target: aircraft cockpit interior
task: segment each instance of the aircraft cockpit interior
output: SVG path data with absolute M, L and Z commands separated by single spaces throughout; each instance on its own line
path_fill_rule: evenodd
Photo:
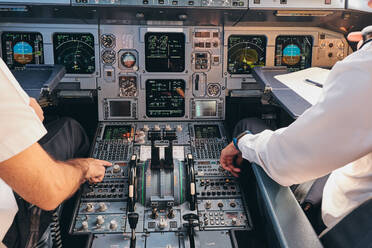
M 342 227 L 324 234 L 317 224 L 320 215 L 322 190 L 309 183 L 284 187 L 276 182 L 256 163 L 244 163 L 238 178 L 220 165 L 221 151 L 233 141 L 235 124 L 244 119 L 258 119 L 273 131 L 290 125 L 315 104 L 331 69 L 337 64 L 358 50 L 357 43 L 347 39 L 349 32 L 360 31 L 372 24 L 372 1 L 364 0 L 82 0 L 13 0 L 1 0 L 0 5 L 0 56 L 26 93 L 37 100 L 44 112 L 44 124 L 66 117 L 74 118 L 84 128 L 89 140 L 89 153 L 85 156 L 110 162 L 101 181 L 97 183 L 84 182 L 76 193 L 58 207 L 58 211 L 45 211 L 52 215 L 49 244 L 41 239 L 36 247 L 139 248 L 169 248 L 316 247 L 365 247 L 366 241 L 359 243 L 342 243 L 348 232 L 342 234 Z M 360 233 L 372 232 L 370 227 Z

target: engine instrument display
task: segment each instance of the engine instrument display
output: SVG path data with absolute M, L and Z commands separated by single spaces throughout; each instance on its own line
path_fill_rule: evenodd
M 313 39 L 312 36 L 278 36 L 276 39 L 275 62 L 275 66 L 287 66 L 289 71 L 296 71 L 304 69 L 311 67 Z
M 2 35 L 2 52 L 4 61 L 10 69 L 19 68 L 23 68 L 27 64 L 44 64 L 43 47 L 43 39 L 41 34 L 36 32 L 3 32 Z
M 145 34 L 145 60 L 146 70 L 149 72 L 183 72 L 185 68 L 185 37 L 184 33 L 156 33 L 150 32 Z
M 185 81 L 178 79 L 152 79 L 146 81 L 146 115 L 149 117 L 180 117 L 184 116 L 185 112 Z
M 66 69 L 66 73 L 75 74 L 91 74 L 95 72 L 95 60 L 94 37 L 91 33 L 55 33 L 53 36 L 54 60 L 54 63 L 64 65 Z
M 195 137 L 196 139 L 213 138 L 221 138 L 221 134 L 218 125 L 195 125 L 194 128 L 195 133 Z
M 132 137 L 131 136 L 132 130 L 132 126 L 128 125 L 122 125 L 124 126 L 118 125 L 106 125 L 105 128 L 103 138 L 103 140 L 123 139 L 124 139 Z
M 231 35 L 228 39 L 228 52 L 227 71 L 231 74 L 250 74 L 252 69 L 257 66 L 265 66 L 266 50 L 267 40 L 266 36 L 240 35 Z

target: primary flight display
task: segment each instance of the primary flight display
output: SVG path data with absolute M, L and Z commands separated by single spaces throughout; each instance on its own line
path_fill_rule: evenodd
M 44 64 L 43 43 L 43 38 L 41 34 L 37 32 L 4 32 L 1 37 L 2 41 L 2 49 L 3 59 L 10 69 L 23 68 L 27 64 Z
M 304 69 L 311 67 L 312 58 L 313 36 L 291 36 L 278 36 L 276 39 L 275 62 L 275 66 L 287 66 L 289 71 L 296 71 Z

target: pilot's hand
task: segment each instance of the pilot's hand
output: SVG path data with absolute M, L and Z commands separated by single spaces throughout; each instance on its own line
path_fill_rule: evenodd
M 66 162 L 75 166 L 79 166 L 82 170 L 84 174 L 84 179 L 89 181 L 91 183 L 97 183 L 102 181 L 104 177 L 105 173 L 105 167 L 113 165 L 110 162 L 91 158 L 76 158 L 78 159 L 73 159 Z
M 220 163 L 223 168 L 231 173 L 236 177 L 238 177 L 239 172 L 240 174 L 241 169 L 236 166 L 238 166 L 242 164 L 243 160 L 242 155 L 240 151 L 236 149 L 233 143 L 231 143 L 223 149 L 221 153 L 220 162 Z
M 32 107 L 38 117 L 41 121 L 42 123 L 44 119 L 44 114 L 42 109 L 38 103 L 35 98 L 30 97 L 30 99 L 29 106 Z

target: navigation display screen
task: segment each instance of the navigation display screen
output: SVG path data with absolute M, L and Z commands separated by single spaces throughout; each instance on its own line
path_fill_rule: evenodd
M 199 139 L 206 138 L 221 138 L 221 134 L 218 125 L 196 125 L 194 126 L 195 134 L 195 138 Z
M 130 117 L 131 115 L 131 102 L 129 101 L 109 101 L 109 109 L 110 117 Z
M 146 115 L 149 117 L 183 117 L 185 113 L 185 81 L 178 79 L 152 79 L 146 81 Z
M 10 69 L 24 68 L 25 64 L 44 64 L 43 45 L 43 38 L 41 34 L 36 32 L 4 32 L 1 37 L 2 41 L 2 57 L 4 61 Z
M 184 33 L 158 33 L 150 32 L 145 34 L 145 61 L 146 71 L 151 72 L 183 72 L 185 69 L 185 37 Z
M 264 66 L 266 58 L 266 50 L 267 40 L 266 36 L 242 35 L 231 35 L 228 39 L 228 54 L 227 69 L 230 74 L 251 74 L 252 68 L 259 66 Z
M 195 117 L 213 117 L 217 116 L 217 101 L 213 100 L 205 101 L 195 101 Z
M 116 125 L 108 125 L 110 126 L 105 126 L 104 134 L 103 136 L 103 140 L 123 139 L 125 139 L 131 137 L 132 129 L 133 128 L 129 125 L 122 126 Z
M 89 33 L 56 33 L 53 35 L 54 63 L 57 64 L 64 65 L 66 69 L 66 73 L 73 74 L 91 74 L 95 72 L 95 59 L 94 40 L 94 36 Z
M 304 69 L 311 67 L 312 58 L 312 54 L 313 40 L 312 36 L 278 36 L 276 39 L 275 62 L 275 66 L 287 66 L 289 71 L 296 71 Z

